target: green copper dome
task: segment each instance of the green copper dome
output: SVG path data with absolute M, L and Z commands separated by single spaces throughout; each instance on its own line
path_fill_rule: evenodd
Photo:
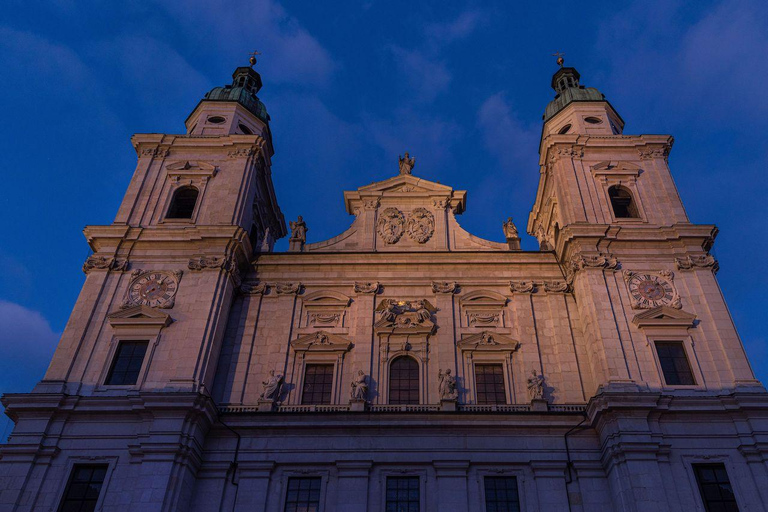
M 232 84 L 221 87 L 215 87 L 205 95 L 205 100 L 210 101 L 224 101 L 237 102 L 267 124 L 270 119 L 265 106 L 256 95 L 262 86 L 261 76 L 250 67 L 238 67 L 233 74 L 233 80 Z
M 585 101 L 606 101 L 604 95 L 595 88 L 587 88 L 579 85 L 579 80 L 580 76 L 577 70 L 571 67 L 562 67 L 553 75 L 551 86 L 557 93 L 554 99 L 547 106 L 543 118 L 545 122 L 552 118 L 565 107 L 572 102 Z

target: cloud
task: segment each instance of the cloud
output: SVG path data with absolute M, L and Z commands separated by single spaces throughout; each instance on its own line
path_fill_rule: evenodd
M 0 300 L 0 347 L 4 356 L 0 359 L 0 392 L 20 392 L 29 391 L 42 377 L 49 363 L 61 333 L 53 332 L 48 322 L 39 312 L 33 311 L 11 302 Z
M 263 53 L 259 66 L 273 83 L 291 83 L 317 86 L 328 83 L 336 65 L 329 53 L 306 29 L 279 4 L 271 0 L 242 0 L 234 2 L 219 0 L 196 0 L 185 2 L 159 0 L 160 6 L 195 39 L 202 45 L 201 52 L 208 52 L 225 57 L 230 63 L 226 66 L 231 67 L 233 59 L 243 59 L 237 63 L 245 64 L 245 56 L 255 48 Z
M 538 135 L 533 127 L 526 126 L 518 119 L 508 102 L 503 92 L 499 92 L 486 99 L 480 107 L 477 116 L 477 121 L 486 149 L 497 158 L 503 167 L 507 168 L 523 166 L 536 167 L 536 151 Z
M 412 100 L 418 103 L 430 103 L 442 93 L 447 90 L 453 76 L 440 56 L 447 46 L 471 35 L 486 19 L 484 13 L 474 10 L 462 12 L 457 18 L 445 22 L 428 24 L 425 29 L 423 42 L 416 48 L 404 48 L 395 44 L 389 47 L 404 80 L 413 93 Z

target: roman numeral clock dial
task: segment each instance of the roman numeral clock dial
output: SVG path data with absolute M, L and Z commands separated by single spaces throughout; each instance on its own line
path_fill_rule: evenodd
M 128 307 L 138 305 L 143 305 L 158 308 L 169 308 L 173 307 L 180 277 L 182 272 L 154 271 L 145 272 L 136 270 L 129 286 L 128 295 L 123 307 Z
M 641 273 L 629 271 L 625 271 L 624 276 L 632 301 L 632 307 L 636 309 L 649 309 L 665 305 L 677 308 L 681 308 L 680 299 L 672 282 L 672 273 L 668 271 L 664 271 L 657 273 Z

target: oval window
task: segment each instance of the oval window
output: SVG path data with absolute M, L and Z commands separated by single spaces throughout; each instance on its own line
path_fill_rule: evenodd
M 600 118 L 594 117 L 587 117 L 583 119 L 585 120 L 584 121 L 591 124 L 598 124 L 602 123 L 602 120 Z
M 240 124 L 239 122 L 238 127 L 243 134 L 247 134 L 249 135 L 253 133 L 248 127 L 241 123 Z
M 571 127 L 571 124 L 568 124 L 564 126 L 559 130 L 558 134 L 567 134 Z
M 227 120 L 223 117 L 219 116 L 212 116 L 207 119 L 208 122 L 214 124 L 221 124 L 225 122 Z

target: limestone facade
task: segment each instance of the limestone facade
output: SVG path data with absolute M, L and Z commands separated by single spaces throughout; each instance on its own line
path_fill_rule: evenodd
M 540 150 L 540 183 L 526 230 L 540 241 L 540 251 L 521 251 L 515 224 L 497 219 L 507 243 L 489 242 L 465 232 L 456 219 L 467 208 L 467 193 L 419 178 L 413 157 L 405 154 L 394 177 L 344 193 L 345 208 L 354 219 L 350 228 L 330 240 L 308 243 L 306 226 L 321 219 L 296 220 L 287 230 L 270 178 L 272 147 L 267 112 L 256 96 L 262 80 L 251 68 L 237 68 L 231 86 L 212 90 L 189 117 L 185 135 L 142 134 L 132 137 L 139 163 L 113 224 L 84 229 L 93 254 L 83 265 L 86 281 L 46 375 L 32 393 L 4 395 L 3 402 L 16 425 L 9 442 L 0 448 L 0 510 L 64 510 L 79 468 L 102 470 L 99 491 L 87 510 L 290 511 L 296 482 L 316 484 L 311 511 L 387 511 L 391 483 L 411 477 L 419 511 L 490 510 L 492 483 L 514 484 L 519 511 L 640 511 L 707 510 L 698 470 L 724 467 L 739 510 L 768 510 L 768 394 L 753 374 L 716 279 L 717 263 L 710 253 L 717 227 L 689 222 L 666 162 L 673 140 L 667 135 L 623 135 L 623 120 L 602 96 L 579 88 L 576 70 L 562 67 L 552 80 L 558 96 L 547 109 Z M 144 351 L 133 369 L 117 365 L 130 345 Z M 410 400 L 402 400 L 402 374 L 392 368 L 408 360 Z M 290 251 L 273 252 L 274 240 L 290 234 Z M 664 346 L 678 351 L 673 376 Z

